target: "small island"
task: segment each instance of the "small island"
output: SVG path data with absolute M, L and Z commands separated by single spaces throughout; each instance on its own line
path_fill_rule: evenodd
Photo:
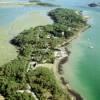
M 99 6 L 95 3 L 91 3 L 89 4 L 88 5 L 88 6 L 92 7 L 96 7 Z
M 87 5 L 90 7 L 96 7 L 100 6 L 100 3 L 91 3 Z
M 83 100 L 83 98 L 77 93 L 70 88 L 69 87 L 68 83 L 62 76 L 63 72 L 62 71 L 61 65 L 67 60 L 70 53 L 66 46 L 69 43 L 75 38 L 79 35 L 78 34 L 90 26 L 87 23 L 87 19 L 83 16 L 81 11 L 72 10 L 70 9 L 61 8 L 57 8 L 55 9 L 50 11 L 48 14 L 54 22 L 53 24 L 42 26 L 38 26 L 34 28 L 30 28 L 29 30 L 25 30 L 22 32 L 17 36 L 10 41 L 16 47 L 18 54 L 17 58 L 6 64 L 0 67 L 0 94 L 7 100 L 58 100 Z

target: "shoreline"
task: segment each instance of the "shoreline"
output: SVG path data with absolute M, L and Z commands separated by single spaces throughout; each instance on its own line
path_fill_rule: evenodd
M 60 50 L 62 51 L 60 52 L 66 52 L 66 54 L 62 56 L 61 56 L 58 58 L 56 58 L 54 63 L 55 67 L 53 67 L 53 71 L 56 78 L 56 79 L 61 87 L 63 89 L 64 89 L 65 92 L 68 92 L 68 94 L 71 99 L 72 100 L 84 100 L 84 99 L 79 93 L 72 89 L 68 81 L 69 80 L 65 80 L 63 70 L 63 64 L 67 63 L 70 55 L 71 51 L 68 50 L 67 45 L 71 43 L 72 41 L 78 37 L 78 35 L 79 35 L 90 27 L 88 24 L 87 26 L 82 29 L 78 32 L 79 33 L 75 35 L 68 39 L 69 40 L 65 42 L 64 40 L 64 42 L 61 46 L 61 48 L 64 48 Z M 60 49 L 59 47 L 58 49 Z
M 68 61 L 69 55 L 64 57 L 61 57 L 62 58 L 56 59 L 55 63 L 56 63 L 56 66 L 55 67 L 56 67 L 56 70 L 57 72 L 56 73 L 53 71 L 54 72 L 54 75 L 56 74 L 57 76 L 56 76 L 57 78 L 56 79 L 57 79 L 57 81 L 60 81 L 58 82 L 61 88 L 62 88 L 65 92 L 68 92 L 68 94 L 71 99 L 71 100 L 83 100 L 83 97 L 78 93 L 74 90 L 70 86 L 69 82 L 65 80 L 64 76 L 63 76 L 63 66 L 62 65 Z M 58 74 L 58 75 L 57 74 Z
M 68 95 L 71 99 L 72 100 L 83 100 L 83 97 L 81 95 L 71 88 L 68 81 L 66 81 L 63 75 L 63 66 L 62 65 L 67 62 L 70 55 L 70 52 L 68 55 L 68 51 L 64 50 L 67 52 L 65 56 L 55 59 L 55 64 L 54 62 L 55 67 L 53 67 L 53 71 L 57 81 L 61 88 L 67 93 L 68 93 Z M 66 48 L 64 47 L 63 47 L 64 49 Z

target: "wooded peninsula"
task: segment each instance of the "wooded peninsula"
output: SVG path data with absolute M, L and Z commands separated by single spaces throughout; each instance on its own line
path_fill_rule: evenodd
M 61 48 L 63 43 L 67 43 L 70 39 L 71 38 L 76 35 L 87 26 L 88 26 L 87 21 L 87 20 L 83 15 L 81 11 L 74 10 L 65 8 L 57 8 L 55 9 L 50 11 L 48 14 L 54 22 L 55 23 L 43 26 L 38 26 L 34 28 L 31 28 L 22 32 L 17 36 L 13 38 L 10 42 L 16 47 L 18 54 L 17 58 L 4 65 L 0 67 L 0 94 L 7 100 L 72 100 L 69 94 L 69 93 L 62 89 L 62 88 L 56 78 L 52 67 L 54 67 L 55 59 L 58 59 L 63 53 L 65 56 L 64 51 L 62 54 L 62 49 L 59 48 Z

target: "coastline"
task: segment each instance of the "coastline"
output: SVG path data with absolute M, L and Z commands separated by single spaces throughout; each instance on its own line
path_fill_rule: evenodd
M 83 100 L 83 97 L 81 95 L 71 88 L 68 81 L 66 81 L 63 75 L 63 66 L 62 65 L 66 62 L 67 62 L 70 54 L 67 55 L 66 53 L 66 56 L 64 56 L 55 60 L 55 65 L 54 63 L 55 67 L 53 67 L 53 71 L 57 81 L 58 81 L 59 84 L 62 89 L 67 93 L 68 93 L 68 97 L 69 96 L 71 100 Z M 67 51 L 66 50 L 66 52 L 67 52 Z
M 54 66 L 56 67 L 53 67 L 53 71 L 56 78 L 56 79 L 63 90 L 67 93 L 68 93 L 69 96 L 71 100 L 84 100 L 84 99 L 79 93 L 72 89 L 68 81 L 69 80 L 65 80 L 63 70 L 63 63 L 64 65 L 67 61 L 68 63 L 68 61 L 71 51 L 68 50 L 67 45 L 71 43 L 75 38 L 76 40 L 79 35 L 90 27 L 88 24 L 87 26 L 82 29 L 78 32 L 79 33 L 75 35 L 68 39 L 68 41 L 67 41 L 62 44 L 61 43 L 61 48 L 63 49 L 57 48 L 61 50 L 61 52 L 66 52 L 66 54 L 61 56 L 60 57 L 55 59 Z

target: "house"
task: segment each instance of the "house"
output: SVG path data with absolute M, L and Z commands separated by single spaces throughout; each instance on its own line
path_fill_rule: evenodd
M 5 99 L 1 94 L 0 96 L 0 100 L 5 100 Z
M 64 32 L 61 33 L 63 37 L 65 34 Z
M 27 70 L 27 72 L 31 69 L 35 70 L 34 69 L 36 68 L 37 62 L 36 61 L 33 61 L 29 62 Z
M 54 54 L 55 57 L 57 58 L 61 57 L 61 52 L 59 51 L 55 51 Z

